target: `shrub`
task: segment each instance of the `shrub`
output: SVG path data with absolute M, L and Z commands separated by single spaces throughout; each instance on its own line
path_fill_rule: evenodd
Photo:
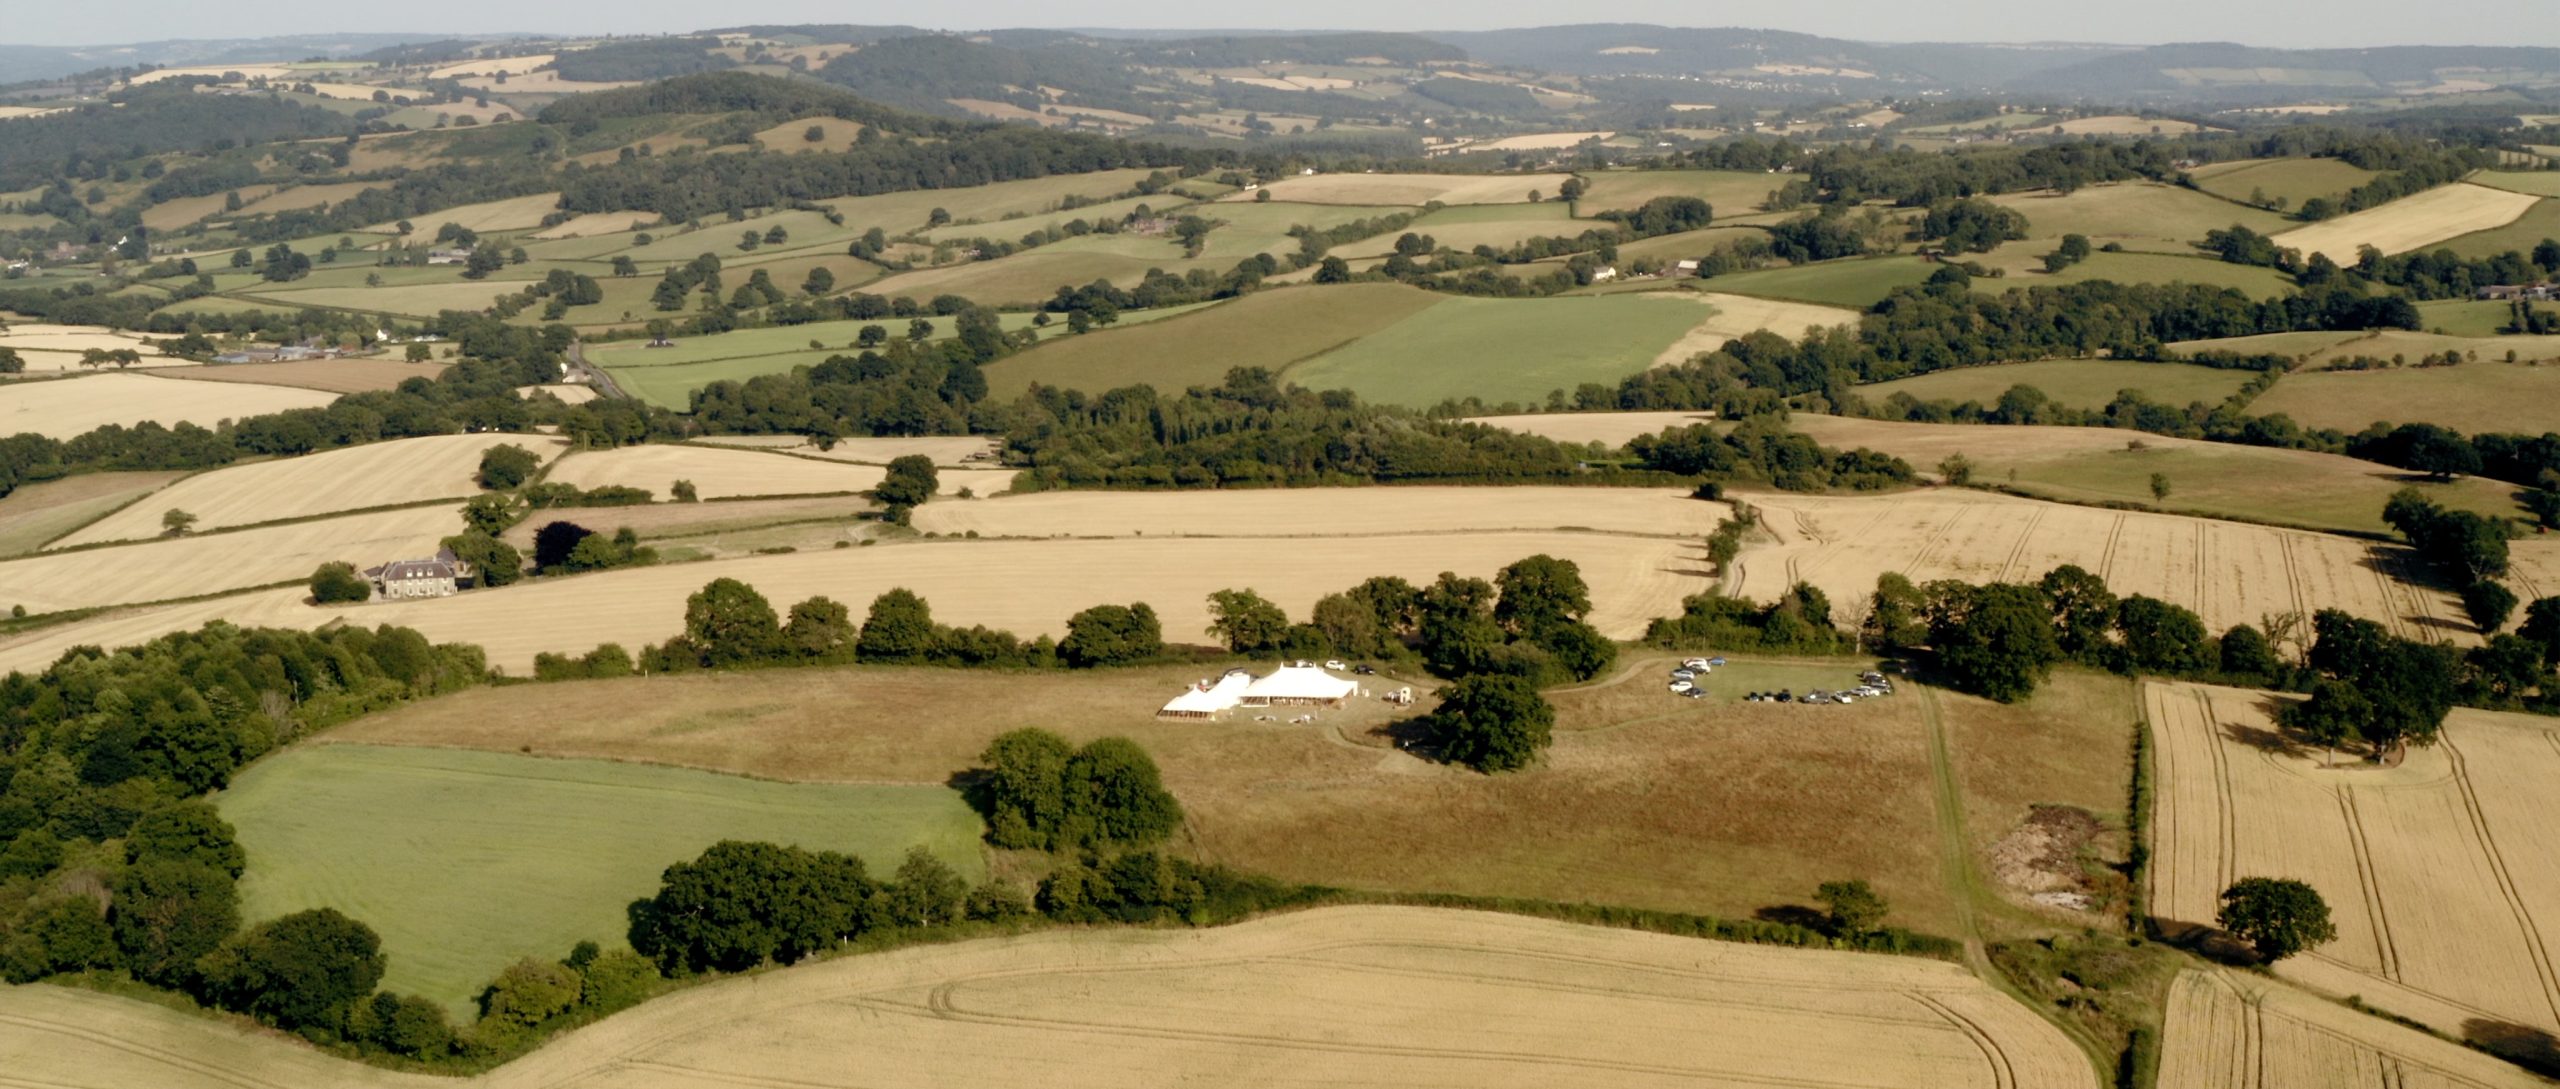
M 371 583 L 349 563 L 334 561 L 319 565 L 309 580 L 309 588 L 314 601 L 323 604 L 364 602 L 370 598 L 372 591 Z

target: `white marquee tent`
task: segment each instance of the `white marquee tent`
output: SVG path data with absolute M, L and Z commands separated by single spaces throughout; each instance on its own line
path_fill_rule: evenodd
M 1242 690 L 1242 703 L 1257 706 L 1293 704 L 1319 704 L 1338 706 L 1358 692 L 1357 682 L 1334 677 L 1319 667 L 1301 662 L 1279 668 L 1271 674 L 1252 682 Z
M 1239 704 L 1253 680 L 1250 674 L 1240 669 L 1228 673 L 1213 683 L 1204 681 L 1189 688 L 1162 707 L 1157 717 L 1178 718 L 1210 718 Z

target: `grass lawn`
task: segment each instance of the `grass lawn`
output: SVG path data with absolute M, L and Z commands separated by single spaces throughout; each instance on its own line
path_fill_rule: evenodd
M 1285 879 L 1373 889 L 1525 896 L 1745 916 L 1771 905 L 1807 903 L 1817 883 L 1852 874 L 1876 882 L 1902 924 L 1949 934 L 1956 924 L 1935 853 L 1927 740 L 1916 691 L 1852 706 L 1781 706 L 1725 700 L 1725 689 L 1843 687 L 1860 661 L 1736 662 L 1712 676 L 1713 700 L 1671 697 L 1662 681 L 1675 656 L 1630 652 L 1608 683 L 1550 693 L 1559 713 L 1555 747 L 1531 770 L 1489 778 L 1398 753 L 1382 729 L 1401 717 L 1374 700 L 1322 714 L 1314 727 L 1236 719 L 1212 723 L 1158 721 L 1152 710 L 1203 672 L 1200 665 L 1002 676 L 1014 698 L 985 700 L 986 674 L 876 667 L 657 677 L 474 690 L 340 726 L 341 739 L 668 763 L 774 777 L 940 783 L 1003 731 L 1036 724 L 1072 739 L 1126 735 L 1152 753 L 1189 817 L 1180 850 Z M 2107 732 L 2130 723 L 2128 708 L 2057 701 L 2049 715 L 1990 714 L 1990 705 L 1942 693 L 1951 722 L 1980 722 L 1966 737 L 1983 761 L 2067 765 L 2016 783 L 1982 778 L 1976 816 L 1992 822 L 2015 795 L 2103 810 L 2122 805 L 2122 744 Z
M 2173 513 L 2245 518 L 2323 529 L 2387 533 L 2379 514 L 2393 491 L 2413 484 L 2445 506 L 2502 516 L 2519 516 L 2514 487 L 2472 477 L 2438 485 L 2381 465 L 2337 455 L 2186 440 L 2104 428 L 1907 423 L 1798 414 L 1790 426 L 1838 449 L 1865 447 L 1904 458 L 1916 466 L 1933 467 L 1951 453 L 1962 453 L 1976 463 L 1975 481 L 2010 486 L 2029 494 L 2075 502 L 2118 502 L 2154 507 L 2148 484 L 2154 471 L 2170 477 L 2174 493 L 2158 508 Z M 2281 391 L 2299 375 L 2277 384 Z
M 691 392 L 715 381 L 746 379 L 818 364 L 833 356 L 858 353 L 852 346 L 863 325 L 880 324 L 898 338 L 906 337 L 912 318 L 889 318 L 875 322 L 841 321 L 745 330 L 711 336 L 680 338 L 673 347 L 652 349 L 643 341 L 625 341 L 588 349 L 589 360 L 608 370 L 625 390 L 636 397 L 680 412 L 689 408 Z M 1121 313 L 1118 324 L 1141 325 L 1184 314 L 1208 303 Z M 1011 312 L 1000 315 L 1000 327 L 1010 332 L 1033 328 L 1034 312 Z M 934 329 L 928 340 L 942 340 L 956 333 L 953 317 L 926 317 Z M 1069 338 L 1064 322 L 1054 322 L 1043 331 L 1045 339 Z M 814 339 L 826 347 L 809 347 Z
M 2247 202 L 2257 193 L 2269 199 L 2282 198 L 2289 208 L 2299 208 L 2305 201 L 2320 197 L 2336 197 L 2377 177 L 2378 172 L 2356 167 L 2341 160 L 2325 158 L 2288 158 L 2217 163 L 2190 172 L 2199 189 L 2232 201 Z
M 1215 305 L 1172 321 L 1133 327 L 1110 327 L 1081 336 L 1056 336 L 1033 349 L 990 364 L 985 371 L 992 397 L 1010 399 L 1037 383 L 1095 393 L 1134 384 L 1151 384 L 1168 392 L 1220 382 L 1232 367 L 1262 367 L 1279 373 L 1298 361 L 1341 347 L 1451 299 L 1399 284 L 1350 284 L 1273 288 Z
M 2481 360 L 2452 367 L 2308 372 L 2288 376 L 2250 406 L 2252 414 L 2285 414 L 2307 426 L 2357 431 L 2376 421 L 2434 423 L 2470 434 L 2485 432 L 2543 433 L 2560 427 L 2560 365 L 2510 364 L 2492 360 L 2493 347 L 2482 350 Z
M 1708 202 L 1719 220 L 1756 212 L 1771 193 L 1794 178 L 1788 175 L 1741 171 L 1688 170 L 1609 170 L 1585 173 L 1586 190 L 1577 204 L 1577 212 L 1590 217 L 1603 211 L 1636 209 L 1653 198 L 1668 196 L 1694 196 Z
M 1848 259 L 1727 274 L 1704 281 L 1710 291 L 1803 301 L 1864 310 L 1884 298 L 1894 288 L 1922 284 L 1937 266 L 1916 256 L 1891 256 Z
M 2075 359 L 1956 368 L 1859 388 L 1873 403 L 1902 392 L 1924 401 L 1946 400 L 1992 404 L 2013 385 L 2029 385 L 2045 393 L 2057 404 L 2072 408 L 2101 409 L 2123 389 L 2138 389 L 2152 401 L 2181 406 L 2196 401 L 2216 404 L 2240 388 L 2253 374 L 2184 364 L 2092 359 Z
M 1584 382 L 1611 384 L 1651 366 L 1657 355 L 1711 315 L 1708 309 L 1689 299 L 1624 295 L 1549 299 L 1447 298 L 1418 314 L 1290 369 L 1288 380 L 1311 389 L 1348 388 L 1367 400 L 1421 407 L 1473 396 L 1489 404 L 1538 401 L 1553 389 L 1572 390 Z
M 2545 199 L 2529 207 L 2521 217 L 2502 226 L 2468 234 L 2420 248 L 2426 251 L 2449 250 L 2466 259 L 2484 259 L 2510 252 L 2530 253 L 2541 241 L 2560 238 L 2560 199 Z
M 2085 234 L 2095 246 L 2115 240 L 2129 249 L 2184 253 L 2208 231 L 2240 224 L 2267 234 L 2285 229 L 2290 222 L 2277 213 L 2239 206 L 2196 191 L 2151 182 L 2129 182 L 2086 187 L 2065 195 L 2047 191 L 2001 195 L 1988 199 L 2026 215 L 2031 235 L 2058 238 L 2067 233 Z
M 908 847 L 923 844 L 974 881 L 984 876 L 979 820 L 954 791 L 936 784 L 880 785 L 792 784 L 640 764 L 421 748 L 328 744 L 299 748 L 258 763 L 217 799 L 253 861 L 241 885 L 244 918 L 255 921 L 309 908 L 334 906 L 379 932 L 389 961 L 383 987 L 435 998 L 461 1016 L 481 987 L 518 956 L 557 958 L 582 939 L 620 946 L 627 931 L 626 905 L 655 891 L 661 870 L 722 839 L 767 840 L 857 853 L 879 874 L 893 869 Z M 737 705 L 661 724 L 667 730 L 712 729 L 757 710 Z

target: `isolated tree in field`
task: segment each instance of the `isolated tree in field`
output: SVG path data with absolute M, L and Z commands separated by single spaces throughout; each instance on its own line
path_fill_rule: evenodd
M 1428 724 L 1446 757 L 1487 774 L 1527 767 L 1551 742 L 1555 711 L 1528 678 L 1508 675 L 1477 675 L 1460 679 L 1444 690 Z
M 783 644 L 780 623 L 770 603 L 752 587 L 736 579 L 723 577 L 714 580 L 688 598 L 685 619 L 685 639 L 706 665 L 716 667 L 750 663 L 773 657 Z
M 1289 619 L 1282 609 L 1250 589 L 1214 591 L 1207 596 L 1213 618 L 1205 633 L 1218 639 L 1236 653 L 1255 654 L 1277 650 L 1289 629 Z
M 1876 932 L 1889 912 L 1889 902 L 1862 879 L 1827 881 L 1816 888 L 1816 897 L 1825 907 L 1829 932 L 1836 937 L 1855 939 Z
M 870 606 L 856 643 L 857 657 L 866 662 L 904 662 L 922 660 L 934 651 L 935 627 L 929 606 L 923 598 L 904 588 L 894 588 L 877 596 Z
M 178 508 L 172 508 L 164 512 L 161 520 L 166 536 L 184 536 L 199 520 L 197 515 Z
M 285 915 L 247 930 L 203 958 L 201 965 L 204 989 L 218 1007 L 254 1015 L 286 1029 L 334 1025 L 352 1003 L 372 993 L 385 967 L 378 936 L 368 926 L 333 909 L 324 908 Z
M 309 589 L 314 601 L 320 604 L 351 603 L 367 601 L 371 595 L 371 583 L 349 563 L 333 560 L 319 566 L 309 580 Z
M 1098 605 L 1079 612 L 1068 620 L 1068 635 L 1058 645 L 1059 656 L 1070 666 L 1080 668 L 1126 664 L 1160 656 L 1164 651 L 1160 623 L 1154 611 L 1143 602 L 1128 606 Z
M 938 487 L 938 475 L 931 459 L 923 455 L 905 455 L 891 461 L 882 480 L 873 490 L 874 500 L 893 508 L 911 508 L 924 503 L 934 495 Z
M 673 482 L 670 488 L 671 501 L 683 503 L 699 502 L 698 490 L 691 480 L 679 479 Z
M 823 296 L 831 292 L 835 284 L 835 275 L 828 269 L 822 266 L 811 269 L 802 286 L 805 293 L 812 296 Z
M 1973 461 L 1961 453 L 1947 455 L 1936 468 L 1947 485 L 1962 486 L 1969 484 L 1976 466 Z
M 2165 501 L 2171 493 L 2172 488 L 2170 480 L 2165 474 L 2156 472 L 2149 475 L 2149 489 L 2156 502 Z
M 2217 915 L 2218 926 L 2253 947 L 2268 964 L 2336 939 L 2337 933 L 2324 900 L 2312 886 L 2297 880 L 2248 876 L 2236 882 L 2222 893 Z
M 479 463 L 478 482 L 483 489 L 498 490 L 511 489 L 522 485 L 540 466 L 540 458 L 530 451 L 514 444 L 502 444 L 489 447 L 484 451 Z

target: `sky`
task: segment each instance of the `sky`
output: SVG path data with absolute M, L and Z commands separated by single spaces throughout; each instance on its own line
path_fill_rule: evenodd
M 1869 41 L 2069 41 L 2149 44 L 2170 41 L 2233 41 L 2263 46 L 2316 47 L 2439 44 L 2560 46 L 2560 17 L 2553 0 L 2469 0 L 2458 5 L 2415 5 L 2406 0 L 2151 0 L 2133 3 L 2088 0 L 1822 0 L 1743 4 L 1722 0 L 1615 0 L 1603 9 L 1528 0 L 1384 4 L 1371 0 L 1295 0 L 1287 4 L 1208 5 L 1168 0 L 946 0 L 930 5 L 895 5 L 827 0 L 761 0 L 707 5 L 694 0 L 439 0 L 434 4 L 349 3 L 344 0 L 261 0 L 227 5 L 196 0 L 101 0 L 92 4 L 7 0 L 0 44 L 45 45 L 106 44 L 174 38 L 230 38 L 313 33 L 664 33 L 735 24 L 814 22 L 912 25 L 950 29 L 1052 26 L 1111 27 L 1267 27 L 1404 30 L 1505 28 L 1607 20 L 1682 26 L 1738 26 L 1788 30 Z M 2425 18 L 2433 10 L 2459 11 L 2459 18 Z

